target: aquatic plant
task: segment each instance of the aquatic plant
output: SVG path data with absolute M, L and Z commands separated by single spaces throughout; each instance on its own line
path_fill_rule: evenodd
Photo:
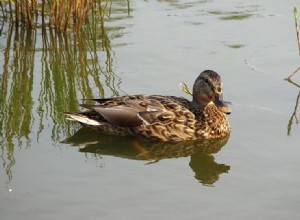
M 293 12 L 295 24 L 296 33 L 297 37 L 297 41 L 298 45 L 299 54 L 300 56 L 300 28 L 298 22 L 298 15 L 297 8 L 298 7 L 294 6 Z M 298 68 L 286 77 L 285 80 L 289 81 L 293 75 L 294 76 L 300 69 L 300 67 L 298 67 Z
M 298 94 L 296 98 L 295 106 L 292 114 L 288 122 L 287 131 L 287 135 L 290 136 L 291 134 L 292 126 L 294 123 L 299 124 L 299 121 L 297 115 L 297 111 L 299 103 L 300 96 L 300 92 L 298 92 Z M 289 83 L 297 87 L 298 88 L 300 88 L 300 85 L 294 82 L 290 79 L 286 79 Z
M 46 25 L 57 30 L 64 31 L 71 29 L 78 31 L 82 26 L 85 22 L 89 20 L 89 14 L 95 14 L 101 16 L 106 13 L 107 9 L 112 6 L 112 1 L 107 0 L 101 1 L 103 0 L 25 0 L 8 0 L 6 1 L 0 1 L 0 9 L 2 13 L 2 19 L 8 20 L 13 23 L 17 26 L 21 24 L 25 25 L 30 28 L 35 28 L 41 25 L 45 27 Z
M 295 123 L 298 124 L 299 124 L 299 121 L 297 115 L 297 109 L 299 104 L 300 92 L 299 92 L 297 96 L 295 105 L 294 110 L 289 120 L 288 124 L 287 135 L 290 136 L 291 134 L 292 126 L 294 122 L 295 119 Z
M 295 26 L 297 37 L 298 46 L 299 52 L 299 56 L 300 54 L 300 28 L 298 24 L 298 15 L 297 8 L 298 7 L 294 6 L 293 13 L 294 14 Z

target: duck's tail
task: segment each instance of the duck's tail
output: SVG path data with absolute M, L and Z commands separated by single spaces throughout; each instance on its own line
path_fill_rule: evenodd
M 73 121 L 77 121 L 83 124 L 88 125 L 97 126 L 102 125 L 102 123 L 87 116 L 87 115 L 80 113 L 68 112 L 64 112 L 64 113 L 67 117 L 67 119 Z

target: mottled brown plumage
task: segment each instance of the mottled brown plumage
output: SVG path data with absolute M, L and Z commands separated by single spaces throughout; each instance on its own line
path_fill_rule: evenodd
M 95 105 L 82 104 L 84 111 L 77 113 L 65 112 L 70 119 L 75 120 L 86 126 L 109 134 L 120 135 L 132 135 L 141 136 L 145 138 L 162 141 L 180 141 L 200 139 L 207 139 L 223 137 L 230 133 L 230 128 L 229 123 L 224 113 L 230 113 L 229 109 L 222 97 L 222 85 L 220 76 L 215 71 L 207 70 L 201 73 L 196 80 L 193 87 L 193 100 L 191 101 L 181 97 L 154 95 L 139 95 L 125 96 L 106 99 L 93 99 L 99 104 Z

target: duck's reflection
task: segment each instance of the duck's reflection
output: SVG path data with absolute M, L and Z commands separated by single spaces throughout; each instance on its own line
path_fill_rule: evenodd
M 230 170 L 230 166 L 223 164 L 219 164 L 215 161 L 214 154 L 220 151 L 223 146 L 227 143 L 229 136 L 227 136 L 221 139 L 193 141 L 187 142 L 170 143 L 162 142 L 151 142 L 146 140 L 133 137 L 118 137 L 101 134 L 92 130 L 85 128 L 81 128 L 72 136 L 62 142 L 65 143 L 80 147 L 78 152 L 91 153 L 98 155 L 108 155 L 135 160 L 143 160 L 148 161 L 147 164 L 154 163 L 167 158 L 175 158 L 192 156 L 189 165 L 195 173 L 195 178 L 204 185 L 212 185 L 218 181 L 221 174 L 226 173 Z

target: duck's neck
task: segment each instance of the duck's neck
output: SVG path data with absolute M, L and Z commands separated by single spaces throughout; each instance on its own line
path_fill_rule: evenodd
M 192 101 L 191 104 L 191 110 L 194 114 L 196 118 L 197 119 L 201 119 L 196 122 L 197 124 L 198 122 L 199 127 L 203 126 L 204 123 L 205 125 L 209 134 L 208 138 L 209 137 L 222 137 L 229 133 L 230 133 L 230 127 L 229 122 L 227 118 L 224 113 L 223 113 L 211 102 L 206 105 L 199 105 L 199 103 Z M 198 131 L 201 132 L 203 131 Z
M 201 104 L 197 102 L 193 99 L 190 105 L 191 109 L 194 110 L 203 111 L 206 106 L 206 105 Z

